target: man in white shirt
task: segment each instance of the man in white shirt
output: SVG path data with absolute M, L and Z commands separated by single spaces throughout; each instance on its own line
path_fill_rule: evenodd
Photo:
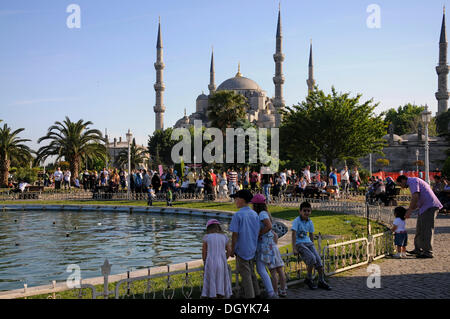
M 67 170 L 64 174 L 64 180 L 63 185 L 64 183 L 64 187 L 66 190 L 68 185 L 70 191 L 71 187 L 70 182 L 71 177 L 71 173 L 70 170 Z
M 60 167 L 59 167 L 58 166 L 57 171 L 54 172 L 55 190 L 59 190 L 61 187 L 61 182 L 63 179 L 63 172 L 62 172 Z
M 303 175 L 305 179 L 309 186 L 310 183 L 311 185 L 311 180 L 310 165 L 307 165 L 303 172 Z
M 18 185 L 20 191 L 22 192 L 20 193 L 24 193 L 26 187 L 30 185 L 24 181 L 22 181 L 19 185 L 19 187 Z
M 280 183 L 281 185 L 281 189 L 284 191 L 286 189 L 287 181 L 287 169 L 284 170 L 284 171 L 280 173 L 280 177 L 281 181 Z
M 349 176 L 348 167 L 346 166 L 344 166 L 344 168 L 341 172 L 341 186 L 344 193 L 346 193 L 348 192 L 349 180 Z
M 109 173 L 107 169 L 105 168 L 104 167 L 103 172 L 106 182 L 108 182 L 109 178 Z

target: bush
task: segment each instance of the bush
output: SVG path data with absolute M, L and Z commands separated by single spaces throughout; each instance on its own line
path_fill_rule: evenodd
M 370 176 L 370 171 L 366 169 L 362 168 L 359 171 L 360 178 L 362 182 L 362 184 L 367 184 L 368 180 L 368 179 Z
M 39 168 L 18 168 L 14 176 L 15 178 L 18 182 L 23 181 L 27 182 L 27 183 L 31 184 L 35 183 L 38 179 L 38 174 Z
M 390 162 L 388 159 L 381 158 L 376 160 L 376 165 L 382 168 L 382 167 L 386 167 L 389 166 Z

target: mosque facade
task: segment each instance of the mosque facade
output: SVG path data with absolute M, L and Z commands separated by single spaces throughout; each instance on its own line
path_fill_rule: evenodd
M 235 76 L 224 81 L 220 85 L 216 86 L 215 75 L 214 52 L 212 51 L 210 69 L 210 79 L 208 87 L 209 94 L 200 94 L 196 100 L 196 108 L 194 113 L 187 115 L 185 110 L 184 117 L 178 120 L 175 125 L 174 128 L 188 127 L 194 125 L 194 121 L 198 120 L 202 121 L 204 126 L 210 126 L 208 115 L 209 100 L 211 96 L 220 91 L 233 91 L 244 96 L 247 100 L 248 106 L 246 110 L 247 115 L 247 119 L 258 127 L 267 128 L 279 127 L 281 120 L 281 116 L 280 111 L 285 108 L 285 102 L 283 94 L 283 87 L 285 80 L 283 73 L 283 64 L 285 57 L 283 53 L 283 40 L 281 16 L 281 10 L 279 10 L 276 37 L 276 49 L 273 57 L 275 64 L 275 73 L 273 80 L 275 91 L 275 96 L 269 97 L 265 91 L 253 80 L 243 75 L 240 70 L 240 65 Z M 165 66 L 163 60 L 163 47 L 161 29 L 161 25 L 159 22 L 157 45 L 157 60 L 155 64 L 156 76 L 155 90 L 156 94 L 156 101 L 154 109 L 155 113 L 155 130 L 164 130 L 164 115 L 165 107 L 163 101 L 163 95 L 165 88 L 163 81 L 163 71 Z M 315 83 L 313 76 L 312 53 L 312 46 L 311 44 L 309 70 L 309 77 L 307 81 L 309 89 L 312 89 Z

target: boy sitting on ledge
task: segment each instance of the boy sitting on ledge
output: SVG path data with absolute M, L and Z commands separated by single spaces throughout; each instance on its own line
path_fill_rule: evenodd
M 308 202 L 304 202 L 300 205 L 299 214 L 300 216 L 295 219 L 292 224 L 292 246 L 295 254 L 300 254 L 307 267 L 307 277 L 305 280 L 305 284 L 312 290 L 318 287 L 327 290 L 331 290 L 331 288 L 325 280 L 323 267 L 320 255 L 318 253 L 314 245 L 314 227 L 313 223 L 309 218 L 312 211 L 311 204 Z M 312 276 L 313 266 L 316 269 L 319 275 L 318 286 L 315 286 Z

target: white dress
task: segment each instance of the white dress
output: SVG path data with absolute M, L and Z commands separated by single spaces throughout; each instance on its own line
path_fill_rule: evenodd
M 204 281 L 202 293 L 202 297 L 214 298 L 218 295 L 224 296 L 225 298 L 229 298 L 232 294 L 231 283 L 231 279 L 229 274 L 226 253 L 226 245 L 229 240 L 225 234 L 216 233 L 206 234 L 202 241 L 207 243 L 207 256 L 204 269 Z

